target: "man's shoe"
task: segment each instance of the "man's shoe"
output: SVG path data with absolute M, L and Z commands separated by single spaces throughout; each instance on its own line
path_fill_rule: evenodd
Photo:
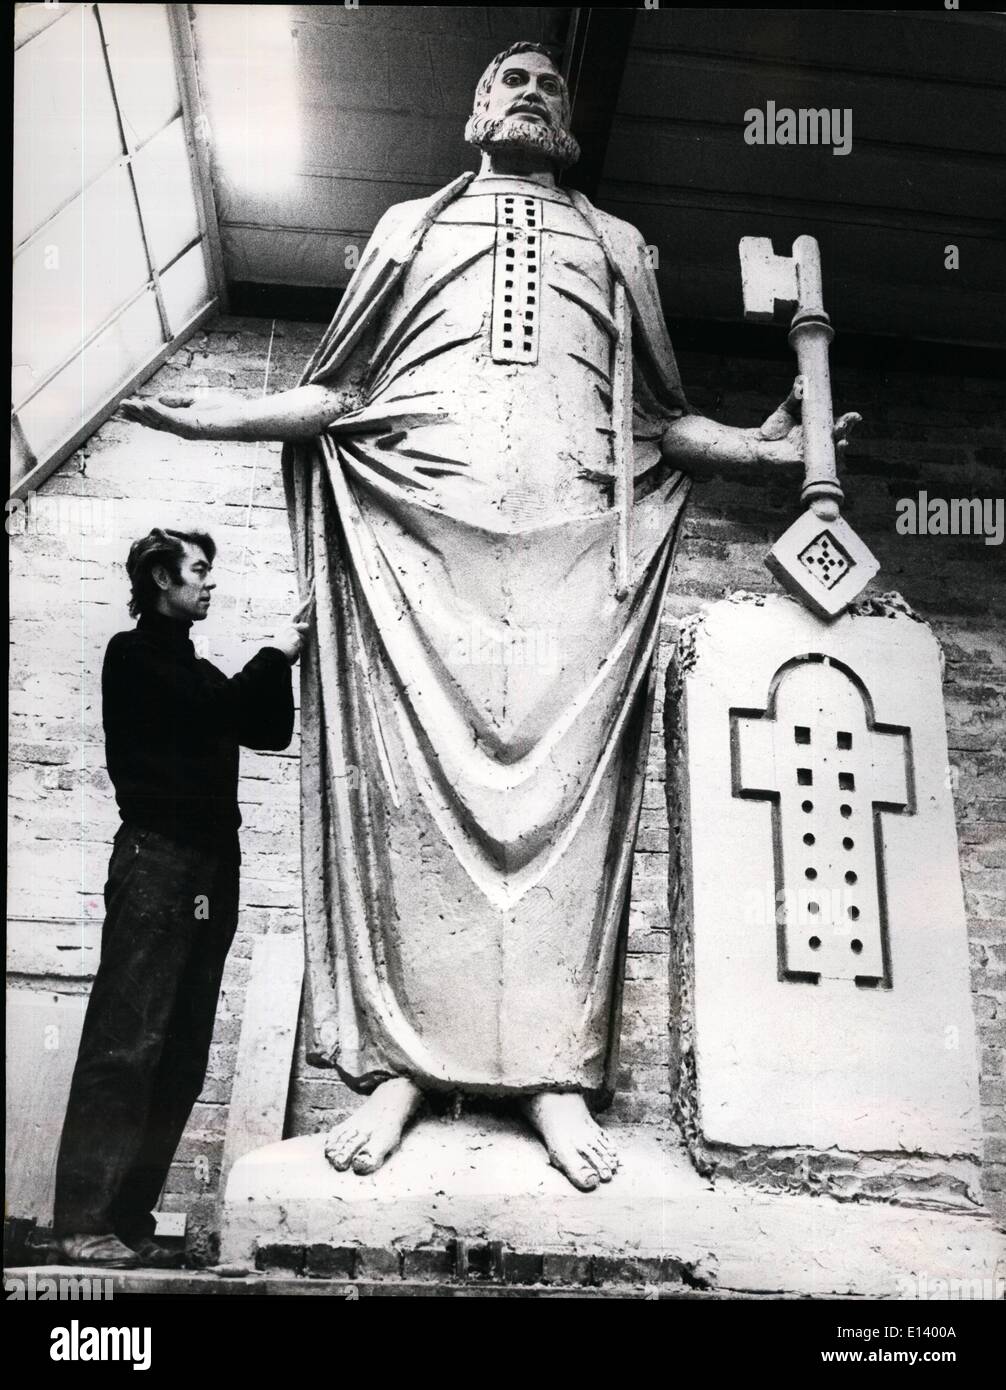
M 148 1234 L 136 1238 L 122 1237 L 141 1266 L 160 1269 L 180 1268 L 184 1260 L 184 1251 L 171 1248 Z
M 90 1265 L 113 1269 L 129 1269 L 138 1268 L 141 1262 L 136 1253 L 113 1234 L 89 1234 L 85 1233 L 56 1238 L 52 1244 L 50 1258 L 71 1265 Z

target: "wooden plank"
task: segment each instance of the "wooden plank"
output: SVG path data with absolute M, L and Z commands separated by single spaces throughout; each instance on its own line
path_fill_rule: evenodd
M 253 952 L 229 1110 L 219 1191 L 222 1198 L 231 1165 L 249 1151 L 282 1138 L 304 972 L 304 953 L 301 933 L 270 933 L 257 939 Z
M 855 144 L 853 157 L 837 155 L 827 146 L 772 145 L 750 146 L 744 143 L 742 129 L 642 121 L 620 117 L 615 122 L 609 143 L 606 172 L 626 182 L 700 190 L 728 190 L 758 195 L 798 193 L 806 201 L 854 209 L 863 206 L 987 218 L 1000 217 L 1001 204 L 994 174 L 996 165 L 988 156 Z
M 266 206 L 260 195 L 221 172 L 217 186 L 221 222 L 232 225 L 245 224 L 299 228 L 328 232 L 336 230 L 368 236 L 384 212 L 393 204 L 428 196 L 443 186 L 439 179 L 405 181 L 385 178 L 363 179 L 337 171 L 293 174 L 285 191 L 282 208 L 273 202 Z
M 724 254 L 735 271 L 739 238 L 744 235 L 773 237 L 778 253 L 788 249 L 796 235 L 813 234 L 821 246 L 827 283 L 847 273 L 870 276 L 879 285 L 899 283 L 924 291 L 935 283 L 943 295 L 959 290 L 1006 292 L 1006 268 L 998 236 L 974 234 L 952 226 L 928 225 L 922 216 L 896 221 L 879 218 L 871 222 L 853 221 L 839 210 L 825 218 L 816 207 L 736 200 L 697 206 L 689 202 L 641 201 L 618 185 L 620 191 L 602 200 L 602 206 L 640 229 L 647 243 L 658 248 L 659 271 L 671 265 L 700 267 L 721 264 Z M 944 270 L 944 246 L 952 242 L 960 247 L 960 269 L 952 272 Z
M 550 43 L 560 43 L 568 17 L 568 7 L 444 6 L 361 6 L 357 9 L 336 5 L 298 5 L 289 7 L 293 27 L 308 26 L 312 29 L 331 28 L 337 31 L 364 32 L 373 38 L 401 31 L 414 44 L 428 37 L 439 43 L 443 35 L 461 35 L 500 49 L 519 39 Z M 496 50 L 490 47 L 486 54 L 485 63 Z
M 216 207 L 211 178 L 208 142 L 197 129 L 197 123 L 204 115 L 196 65 L 194 41 L 188 8 L 170 3 L 167 8 L 176 68 L 176 74 L 182 105 L 186 142 L 193 171 L 198 215 L 208 254 L 207 262 L 211 289 L 222 313 L 228 310 L 227 287 Z
M 892 73 L 926 79 L 941 86 L 947 77 L 973 84 L 1003 85 L 1004 22 L 999 16 L 967 16 L 956 11 L 930 14 L 850 11 L 735 9 L 678 9 L 642 10 L 637 17 L 636 46 L 656 51 L 730 53 L 833 71 Z
M 6 1053 L 6 1170 L 5 1217 L 34 1218 L 40 1226 L 50 1226 L 52 1221 L 56 1158 L 88 996 L 11 988 L 7 995 Z
M 368 233 L 324 232 L 267 228 L 231 227 L 225 223 L 222 228 L 225 256 L 232 282 L 253 282 L 310 287 L 345 288 L 353 273 L 347 263 L 347 248 L 355 247 L 358 256 L 366 242 Z
M 303 166 L 322 172 L 331 170 L 359 176 L 380 175 L 405 180 L 434 177 L 449 181 L 465 168 L 475 167 L 476 153 L 463 140 L 464 119 L 452 114 L 425 115 L 404 111 L 316 110 L 305 112 L 301 134 Z
M 747 58 L 701 54 L 657 53 L 636 49 L 628 56 L 618 109 L 621 116 L 711 123 L 741 130 L 745 111 L 753 107 L 764 109 L 769 98 L 780 107 L 852 109 L 854 139 L 1000 155 L 1002 148 L 1003 94 L 988 88 L 946 83 L 935 101 L 933 84 L 910 77 L 825 71 L 812 73 L 788 66 L 782 58 L 778 64 L 756 63 Z

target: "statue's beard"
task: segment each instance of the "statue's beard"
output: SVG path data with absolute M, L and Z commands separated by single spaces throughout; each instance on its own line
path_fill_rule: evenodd
M 486 153 L 510 152 L 537 155 L 558 169 L 564 169 L 575 163 L 580 155 L 580 148 L 575 138 L 567 131 L 510 116 L 496 118 L 480 115 L 472 115 L 465 128 L 465 141 Z

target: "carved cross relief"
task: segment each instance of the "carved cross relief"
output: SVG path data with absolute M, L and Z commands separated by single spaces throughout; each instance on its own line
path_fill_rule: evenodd
M 540 198 L 499 194 L 496 198 L 496 228 L 491 335 L 491 359 L 498 362 L 536 363 L 538 359 L 540 309 L 542 208 Z
M 765 710 L 731 710 L 733 796 L 772 802 L 774 870 L 779 979 L 795 981 L 850 980 L 863 987 L 894 986 L 887 928 L 883 814 L 914 814 L 914 789 L 910 730 L 874 722 L 871 695 L 852 670 L 836 660 L 807 654 L 783 665 L 773 678 Z

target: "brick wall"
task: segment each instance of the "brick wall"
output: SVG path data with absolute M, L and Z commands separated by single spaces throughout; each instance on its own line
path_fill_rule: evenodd
M 155 524 L 201 524 L 220 545 L 217 612 L 198 630 L 211 660 L 231 672 L 262 642 L 295 599 L 277 445 L 195 444 L 111 420 L 46 484 L 36 505 L 38 525 L 12 542 L 11 853 L 9 912 L 26 982 L 67 990 L 84 989 L 96 955 L 102 888 L 116 812 L 103 762 L 99 676 L 104 644 L 127 620 L 122 562 L 129 541 Z M 985 1180 L 989 1204 L 1006 1206 L 1006 1083 L 1002 1074 L 1006 1021 L 1006 793 L 1003 550 L 970 538 L 896 536 L 895 501 L 925 488 L 932 496 L 1001 496 L 1006 488 L 997 384 L 993 380 L 838 368 L 834 374 L 836 406 L 858 409 L 865 417 L 847 464 L 848 518 L 881 560 L 880 588 L 898 590 L 933 627 L 946 652 L 946 703 L 982 1060 L 981 1095 L 987 1140 Z M 792 483 L 720 479 L 696 487 L 684 527 L 665 623 L 656 717 L 636 860 L 624 1005 L 620 1087 L 613 1114 L 621 1122 L 665 1123 L 668 1110 L 667 843 L 661 715 L 664 671 L 678 621 L 735 588 L 769 589 L 762 554 L 794 516 Z M 268 928 L 299 929 L 297 743 L 284 754 L 243 754 L 241 793 L 244 813 L 241 927 L 226 972 L 207 1084 L 171 1172 L 168 1206 L 189 1209 L 196 1224 L 210 1222 L 253 938 Z M 253 395 L 292 386 L 320 333 L 319 325 L 223 318 L 177 353 L 144 388 L 145 393 L 224 386 Z M 681 352 L 682 376 L 697 407 L 740 426 L 757 424 L 787 391 L 789 362 Z M 299 1038 L 287 1132 L 302 1133 L 330 1125 L 356 1102 L 333 1073 L 307 1067 Z

